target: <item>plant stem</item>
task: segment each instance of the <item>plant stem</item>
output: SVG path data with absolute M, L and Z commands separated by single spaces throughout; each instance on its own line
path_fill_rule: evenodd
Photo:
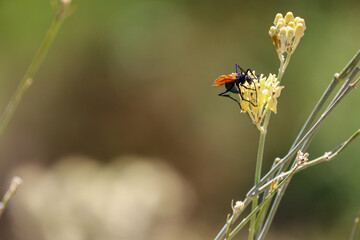
M 357 53 L 344 69 L 342 71 L 340 74 L 335 74 L 334 77 L 317 104 L 299 133 L 297 137 L 292 145 L 290 149 L 294 148 L 294 146 L 298 143 L 305 133 L 309 128 L 312 123 L 320 110 L 337 85 L 339 83 L 345 79 L 350 73 L 350 72 L 357 64 L 360 60 L 360 51 L 357 52 Z M 311 136 L 305 143 L 302 148 L 302 150 L 306 149 L 311 141 L 312 137 Z M 290 162 L 286 163 L 288 164 L 282 165 L 284 166 L 279 169 L 277 175 L 285 169 L 289 167 Z M 343 92 L 345 88 L 348 84 L 344 84 L 342 88 L 335 97 L 333 101 Z M 353 78 L 349 77 L 347 82 L 349 83 L 349 80 Z
M 354 221 L 354 224 L 350 238 L 350 240 L 358 240 L 360 236 L 360 211 Z
M 305 142 L 308 139 L 315 134 L 316 134 L 320 127 L 328 116 L 343 99 L 351 90 L 355 89 L 356 85 L 359 81 L 360 79 L 357 79 L 354 83 L 349 85 L 345 91 L 337 98 L 331 106 L 331 107 L 327 108 L 326 110 L 314 125 L 292 150 L 283 158 L 278 162 L 275 165 L 260 181 L 257 186 L 255 186 L 249 191 L 247 195 L 248 197 L 252 195 L 256 189 L 257 189 L 267 181 L 270 176 L 276 171 L 284 164 L 292 158 Z
M 260 135 L 258 151 L 257 158 L 255 174 L 255 179 L 254 186 L 256 186 L 259 182 L 261 178 L 261 173 L 262 165 L 264 150 L 266 136 L 267 132 L 267 128 L 270 120 L 271 115 L 271 111 L 268 111 L 266 114 L 263 126 L 262 129 L 265 131 L 260 131 Z M 285 62 L 284 61 L 280 61 L 280 65 L 278 73 L 278 81 L 280 82 L 289 63 L 291 57 L 288 53 Z M 254 214 L 254 216 L 251 220 L 250 224 L 248 240 L 250 240 L 254 239 L 256 221 L 256 217 Z M 254 197 L 252 204 L 252 210 L 253 210 L 257 207 L 258 201 L 258 197 Z
M 13 114 L 24 94 L 31 84 L 32 84 L 33 78 L 39 68 L 55 38 L 60 27 L 67 15 L 67 11 L 70 6 L 63 4 L 60 8 L 53 21 L 40 47 L 33 60 L 29 66 L 24 76 L 13 95 L 8 104 L 6 108 L 2 114 L 0 120 L 0 135 L 2 134 Z
M 22 180 L 20 177 L 13 177 L 13 178 L 8 189 L 4 195 L 0 203 L 0 217 L 1 217 L 3 213 L 5 208 L 7 205 L 9 201 L 15 194 L 19 188 L 22 184 L 23 181 Z
M 300 142 L 304 143 L 307 147 L 308 144 L 306 144 L 309 139 L 313 137 L 318 130 L 321 124 L 320 123 L 325 120 L 325 118 L 334 108 L 349 92 L 351 90 L 355 89 L 356 84 L 359 82 L 360 78 L 356 80 L 353 84 L 348 84 L 354 78 L 356 74 L 359 70 L 359 68 L 355 68 L 350 76 L 348 80 L 345 84 L 347 85 L 346 89 L 339 89 L 340 94 L 337 94 L 324 113 L 318 121 L 309 131 L 299 143 L 294 148 L 298 150 L 298 147 L 302 145 Z M 287 188 L 288 182 L 283 188 L 279 190 L 278 194 L 274 201 L 266 221 L 261 233 L 259 237 L 259 240 L 263 239 L 267 233 L 269 229 L 275 214 L 282 198 Z M 358 130 L 349 140 L 349 143 L 356 137 L 358 136 L 359 132 Z M 335 153 L 337 155 L 342 149 L 348 145 L 346 143 L 339 151 Z M 309 135 L 309 138 L 304 142 L 304 138 Z M 304 145 L 300 148 L 305 151 Z M 308 134 L 314 130 L 314 133 L 310 135 Z M 294 160 L 293 167 L 296 163 L 296 160 Z M 293 150 L 295 149 L 290 149 Z
M 356 67 L 360 60 L 360 51 L 359 49 L 356 55 L 351 59 L 349 63 L 342 71 L 339 75 L 339 80 L 341 81 L 346 78 L 355 67 Z
M 287 56 L 285 62 L 281 62 L 281 63 L 278 74 L 278 78 L 277 78 L 279 82 L 281 82 L 283 75 L 284 74 L 287 67 L 290 61 L 292 55 L 291 54 L 287 54 Z
M 335 75 L 330 84 L 324 93 L 314 109 L 307 120 L 294 142 L 291 148 L 293 148 L 299 141 L 303 136 L 304 134 L 308 129 L 318 113 L 330 95 L 337 85 L 339 83 L 345 79 L 355 67 L 358 63 L 360 60 L 360 50 L 359 50 L 348 64 L 342 71 L 339 75 L 335 74 Z
M 308 129 L 318 113 L 337 84 L 347 77 L 349 73 L 353 70 L 360 60 L 360 49 L 357 53 L 349 63 L 342 71 L 338 76 L 339 77 L 335 76 L 315 108 L 311 114 L 294 142 L 292 147 L 288 154 L 281 160 L 282 164 L 290 159 L 296 151 L 300 149 L 299 142 L 305 142 L 304 139 L 308 138 L 303 136 Z M 276 172 L 270 170 L 260 181 L 260 182 L 256 185 L 248 192 L 244 201 L 245 209 L 248 205 L 253 197 L 257 197 L 263 191 L 257 191 L 264 186 L 264 182 L 272 176 Z M 288 57 L 286 63 L 280 59 L 281 64 L 279 69 L 278 76 L 279 81 L 281 80 L 284 73 L 282 70 L 284 66 L 287 66 L 289 59 Z M 215 240 L 219 240 L 223 238 L 227 225 L 226 223 L 215 238 Z M 321 124 L 320 118 L 312 129 L 308 133 L 309 138 L 314 135 L 318 131 L 314 127 Z M 232 216 L 228 221 L 236 221 L 240 214 L 241 213 L 237 213 Z M 267 126 L 271 113 L 268 113 L 264 121 L 264 127 Z M 278 164 L 273 165 L 277 167 L 284 165 Z M 328 110 L 324 113 L 330 113 Z M 309 134 L 314 131 L 316 131 L 313 134 Z M 326 109 L 331 111 L 333 109 Z M 327 118 L 323 115 L 322 117 Z
M 267 129 L 268 121 L 269 123 L 270 116 L 269 112 L 268 112 L 265 118 L 264 127 L 263 126 L 264 132 L 260 131 L 259 145 L 257 157 L 256 167 L 255 176 L 255 180 L 254 185 L 257 185 L 261 178 L 261 173 L 263 156 Z M 251 220 L 250 224 L 248 240 L 252 240 L 254 237 L 256 220 L 256 216 L 254 214 L 254 216 Z M 252 202 L 252 210 L 253 210 L 257 207 L 258 201 L 258 196 L 255 196 Z
M 314 109 L 310 115 L 299 133 L 292 146 L 291 145 L 291 149 L 298 143 L 305 133 L 309 128 L 312 123 L 320 110 L 332 92 L 339 82 L 338 78 L 334 77 L 330 84 L 324 93 Z
M 323 155 L 313 160 L 307 162 L 298 167 L 295 173 L 299 172 L 306 169 L 307 168 L 314 166 L 325 161 L 330 161 L 336 157 L 353 141 L 358 137 L 360 136 L 360 129 L 359 129 L 348 139 L 344 142 L 329 152 L 327 152 Z M 278 175 L 274 178 L 270 180 L 256 191 L 255 194 L 258 195 L 265 191 L 270 186 L 272 182 L 275 182 L 282 179 L 287 176 L 291 173 L 291 170 L 287 171 Z
M 231 240 L 241 229 L 248 221 L 254 217 L 256 213 L 260 210 L 262 206 L 268 202 L 274 195 L 288 180 L 295 172 L 297 167 L 296 165 L 293 169 L 293 173 L 288 175 L 282 182 L 278 184 L 278 186 L 273 189 L 265 199 L 262 203 L 261 203 L 254 209 L 251 212 L 247 217 L 242 220 L 238 226 L 232 231 L 227 240 Z
M 335 76 L 334 77 L 330 84 L 324 93 L 314 109 L 308 118 L 306 122 L 299 133 L 290 149 L 293 149 L 296 145 L 301 139 L 309 128 L 312 123 L 320 110 L 332 92 L 340 81 L 338 80 L 340 79 Z M 280 202 L 287 186 L 287 185 L 282 189 L 280 190 L 274 201 L 273 206 L 270 211 L 274 213 L 274 206 L 278 205 Z M 288 168 L 290 164 L 290 161 L 285 164 L 277 171 L 276 175 L 278 176 L 283 170 Z M 265 214 L 261 220 L 260 224 L 260 228 L 262 228 L 262 225 L 264 220 Z M 266 208 L 267 208 L 265 212 L 270 208 L 267 204 Z M 273 179 L 274 173 L 273 175 L 269 177 Z M 310 143 L 309 139 L 306 143 Z M 273 167 L 276 164 L 274 163 Z

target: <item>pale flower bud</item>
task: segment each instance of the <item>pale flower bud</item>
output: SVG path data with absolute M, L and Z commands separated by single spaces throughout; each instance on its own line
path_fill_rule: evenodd
M 283 18 L 282 14 L 278 13 L 275 18 L 274 22 L 274 26 L 270 26 L 269 35 L 275 46 L 275 48 L 280 56 L 287 52 L 288 54 L 292 54 L 296 48 L 301 38 L 304 34 L 306 28 L 304 19 L 297 17 L 294 18 L 293 12 L 288 12 L 285 16 L 285 18 Z

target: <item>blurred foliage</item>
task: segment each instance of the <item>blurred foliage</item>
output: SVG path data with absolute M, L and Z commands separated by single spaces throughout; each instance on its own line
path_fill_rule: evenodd
M 219 75 L 233 72 L 235 62 L 246 68 L 255 69 L 257 73 L 277 73 L 279 62 L 267 33 L 276 13 L 290 11 L 305 19 L 307 27 L 305 35 L 293 56 L 282 83 L 285 87 L 278 104 L 278 114 L 272 116 L 265 151 L 266 169 L 275 157 L 284 155 L 310 112 L 335 73 L 340 71 L 358 50 L 360 34 L 358 13 L 360 1 L 297 1 L 164 1 L 94 1 L 76 0 L 77 10 L 65 23 L 29 91 L 25 96 L 7 129 L 0 140 L 1 176 L 5 181 L 8 172 L 23 165 L 39 164 L 51 168 L 63 157 L 75 154 L 85 155 L 104 163 L 111 163 L 116 156 L 128 154 L 163 159 L 188 181 L 198 196 L 198 204 L 189 218 L 201 222 L 207 231 L 207 237 L 215 235 L 225 221 L 226 215 L 230 210 L 230 199 L 241 199 L 252 184 L 259 132 L 233 102 L 217 97 L 219 90 L 210 86 Z M 360 187 L 358 176 L 360 149 L 356 140 L 337 160 L 305 171 L 295 177 L 281 205 L 269 237 L 289 239 L 303 239 L 303 223 L 315 237 L 306 239 L 347 237 L 350 232 L 353 218 L 359 207 Z M 0 2 L 0 108 L 4 108 L 36 51 L 50 23 L 52 10 L 47 0 L 13 0 Z M 309 150 L 310 156 L 316 157 L 338 145 L 359 128 L 359 93 L 355 90 L 335 111 L 324 125 Z M 11 225 L 6 212 L 0 224 L 2 234 Z M 31 191 L 33 182 L 25 180 L 24 191 Z
M 195 197 L 191 188 L 181 176 L 164 163 L 156 159 L 143 159 L 138 157 L 130 156 L 115 159 L 111 164 L 101 165 L 95 161 L 86 157 L 72 156 L 61 160 L 49 170 L 33 164 L 24 166 L 16 171 L 24 177 L 30 187 L 22 191 L 14 202 L 15 207 L 12 213 L 15 221 L 14 234 L 18 239 L 67 239 L 71 240 L 92 239 L 175 239 L 173 235 L 181 231 L 186 239 L 197 239 L 193 237 L 195 228 L 191 231 L 186 221 L 194 203 Z

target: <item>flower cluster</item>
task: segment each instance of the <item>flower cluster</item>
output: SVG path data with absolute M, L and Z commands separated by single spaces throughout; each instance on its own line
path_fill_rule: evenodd
M 297 154 L 296 161 L 298 165 L 300 165 L 306 163 L 308 161 L 309 153 L 303 153 L 300 149 Z
M 244 208 L 245 205 L 244 204 L 242 201 L 236 201 L 235 206 L 233 204 L 233 200 L 231 205 L 232 205 L 233 212 L 234 214 L 237 213 L 241 212 Z
M 270 37 L 274 44 L 275 48 L 279 55 L 279 57 L 283 55 L 286 51 L 288 54 L 292 54 L 296 48 L 301 38 L 304 34 L 306 28 L 304 19 L 298 17 L 294 18 L 293 12 L 288 12 L 284 18 L 282 14 L 278 13 L 275 18 L 274 22 L 274 26 L 271 26 L 269 32 Z
M 279 86 L 280 82 L 279 82 L 274 74 L 270 74 L 267 78 L 263 75 L 261 75 L 254 80 L 253 84 L 250 85 L 247 83 L 244 84 L 245 87 L 241 87 L 241 93 L 239 93 L 240 100 L 240 104 L 243 112 L 247 112 L 250 117 L 252 121 L 257 127 L 261 131 L 263 131 L 261 124 L 264 118 L 267 111 L 270 110 L 276 113 L 277 111 L 277 98 L 279 97 L 284 86 Z M 251 76 L 252 78 L 255 76 Z

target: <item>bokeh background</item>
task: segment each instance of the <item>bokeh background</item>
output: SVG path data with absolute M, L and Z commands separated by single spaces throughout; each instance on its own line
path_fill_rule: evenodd
M 276 14 L 290 12 L 305 19 L 307 28 L 305 34 L 293 56 L 282 82 L 285 86 L 278 103 L 278 114 L 272 116 L 266 145 L 264 169 L 268 168 L 275 157 L 284 156 L 308 115 L 336 72 L 340 72 L 359 49 L 360 30 L 359 1 L 214 1 L 119 0 L 97 1 L 75 0 L 76 11 L 63 25 L 46 59 L 0 140 L 0 168 L 1 192 L 5 191 L 13 174 L 21 176 L 25 182 L 0 221 L 0 239 L 65 239 L 69 240 L 96 239 L 212 239 L 222 227 L 229 212 L 231 199 L 241 200 L 252 185 L 259 132 L 234 102 L 216 96 L 222 90 L 210 86 L 219 75 L 233 72 L 235 63 L 260 73 L 277 73 L 279 62 L 267 32 Z M 356 141 L 333 162 L 318 165 L 295 176 L 282 202 L 267 239 L 345 239 L 349 236 L 353 220 L 360 207 L 360 142 Z M 51 21 L 53 13 L 48 0 L 12 0 L 0 2 L 0 108 L 4 108 L 37 50 Z M 338 145 L 359 128 L 360 113 L 359 109 L 360 97 L 358 90 L 351 93 L 326 121 L 309 149 L 310 157 L 316 157 Z M 237 239 L 245 238 L 244 231 Z

